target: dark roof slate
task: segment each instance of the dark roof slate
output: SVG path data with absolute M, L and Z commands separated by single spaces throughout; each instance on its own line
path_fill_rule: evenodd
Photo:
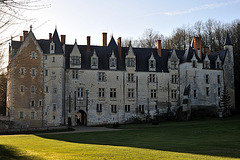
M 230 39 L 229 33 L 227 33 L 225 41 L 225 44 L 223 45 L 233 45 L 231 41 L 231 37 Z

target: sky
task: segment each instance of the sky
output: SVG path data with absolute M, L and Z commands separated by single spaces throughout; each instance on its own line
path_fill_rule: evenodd
M 33 20 L 26 23 L 23 27 L 19 27 L 18 30 L 29 30 L 29 26 L 32 25 L 34 33 L 37 39 L 47 39 L 49 33 L 53 33 L 56 27 L 59 35 L 66 35 L 66 43 L 73 44 L 76 38 L 78 44 L 85 45 L 87 36 L 91 36 L 91 44 L 96 45 L 102 45 L 102 32 L 108 32 L 108 41 L 110 40 L 110 36 L 113 35 L 116 40 L 119 37 L 137 39 L 142 35 L 145 29 L 151 28 L 161 34 L 169 36 L 175 28 L 185 25 L 192 25 L 197 21 L 201 20 L 204 22 L 210 18 L 226 23 L 230 23 L 236 19 L 240 19 L 240 0 L 117 0 L 42 0 L 41 3 L 47 6 L 43 9 L 37 10 L 30 10 L 23 13 Z

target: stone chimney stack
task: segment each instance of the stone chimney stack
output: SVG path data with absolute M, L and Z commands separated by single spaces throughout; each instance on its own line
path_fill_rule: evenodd
M 87 36 L 87 52 L 90 52 L 91 50 L 90 45 L 90 41 L 91 37 L 89 36 Z
M 201 60 L 202 58 L 201 45 L 201 37 L 194 37 L 194 49 L 195 51 L 198 55 Z
M 120 60 L 122 58 L 121 55 L 122 57 L 121 52 L 121 47 L 122 49 L 121 44 L 121 37 L 120 37 L 117 39 L 118 43 L 118 50 Z
M 157 52 L 160 57 L 161 57 L 161 48 L 162 50 L 161 45 L 161 40 L 157 40 L 157 45 L 156 43 L 157 48 Z
M 204 47 L 204 54 L 205 54 L 209 55 L 210 54 L 210 50 L 209 47 Z
M 49 33 L 49 40 L 51 43 L 52 37 L 52 33 Z
M 23 42 L 25 40 L 28 34 L 28 31 L 23 31 Z
M 24 41 L 23 36 L 20 36 L 20 41 L 23 42 Z
M 66 39 L 66 35 L 61 35 L 61 43 L 65 44 Z
M 106 46 L 107 46 L 107 33 L 103 32 L 102 35 L 102 42 L 103 44 L 101 45 Z

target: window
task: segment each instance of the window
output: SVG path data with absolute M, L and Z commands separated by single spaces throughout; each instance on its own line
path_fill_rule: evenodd
M 78 71 L 77 70 L 73 70 L 72 73 L 72 78 L 74 79 L 78 79 Z
M 97 58 L 92 58 L 92 66 L 97 66 Z
M 217 76 L 217 81 L 219 85 L 221 82 L 220 78 L 221 79 L 220 77 L 222 76 L 218 75 Z
M 110 67 L 116 67 L 116 59 L 114 58 L 110 58 Z
M 116 88 L 110 88 L 110 98 L 116 98 Z
M 209 96 L 209 87 L 206 87 L 206 95 Z
M 19 118 L 22 119 L 23 119 L 23 112 L 20 112 L 19 114 Z
M 30 92 L 33 93 L 35 93 L 36 89 L 35 86 L 31 86 L 30 88 Z
M 128 89 L 128 98 L 134 98 L 134 89 Z
M 218 88 L 218 95 L 220 98 L 221 94 L 221 88 Z
M 45 86 L 45 92 L 48 93 L 49 93 L 49 89 L 48 86 Z
M 125 112 L 130 112 L 130 105 L 125 105 Z
M 117 111 L 117 105 L 111 105 L 111 112 L 116 113 Z
M 46 68 L 45 72 L 45 76 L 48 76 L 48 70 Z
M 45 54 L 44 59 L 47 60 L 47 55 L 46 56 Z
M 36 74 L 36 73 L 35 69 L 31 69 L 31 76 L 33 76 L 33 78 Z
M 205 68 L 209 68 L 209 61 L 205 61 Z
M 216 69 L 220 69 L 220 62 L 216 62 Z
M 56 111 L 57 107 L 57 104 L 55 103 L 53 103 L 53 111 Z
M 98 81 L 105 81 L 106 80 L 105 73 L 103 72 L 98 72 Z
M 127 67 L 134 67 L 135 65 L 134 58 L 128 58 L 127 61 Z
M 34 107 L 35 105 L 35 101 L 33 99 L 31 102 L 31 107 Z
M 139 110 L 140 112 L 144 112 L 144 105 L 139 105 Z
M 55 62 L 55 57 L 52 57 L 52 62 Z
M 39 100 L 39 106 L 42 106 L 42 100 Z
M 99 98 L 104 98 L 105 97 L 105 93 L 103 92 L 105 92 L 105 88 L 99 88 Z
M 20 68 L 20 74 L 22 77 L 25 73 L 24 68 Z
M 80 98 L 84 97 L 84 88 L 78 88 L 77 91 L 77 97 L 82 97 Z
M 20 87 L 20 92 L 22 92 L 23 94 L 24 90 L 24 86 L 22 84 Z
M 156 82 L 156 78 L 155 74 L 150 74 L 149 79 L 150 84 L 151 83 L 155 83 Z
M 32 52 L 31 58 L 34 59 L 36 59 L 36 53 L 34 52 Z
M 196 90 L 194 90 L 193 93 L 194 98 L 198 97 L 197 96 Z
M 192 62 L 192 66 L 193 68 L 197 68 L 197 65 L 196 60 L 193 60 Z
M 172 82 L 173 84 L 177 84 L 177 75 L 172 75 Z
M 208 85 L 209 82 L 209 75 L 205 75 L 205 80 Z
M 102 112 L 102 104 L 97 104 L 97 109 L 96 107 L 97 112 Z
M 56 115 L 53 115 L 53 119 L 54 121 L 56 117 L 54 116 Z
M 150 60 L 149 68 L 150 67 L 151 68 L 155 68 L 155 61 L 154 60 Z
M 134 82 L 134 74 L 130 73 L 128 75 L 128 82 Z
M 157 94 L 156 89 L 151 89 L 151 98 L 153 99 L 157 98 Z
M 171 69 L 177 69 L 177 62 L 176 61 L 172 61 L 171 64 Z
M 73 56 L 71 57 L 72 61 L 72 65 L 80 65 L 80 57 L 78 56 Z
M 57 91 L 57 88 L 54 88 L 53 90 L 53 94 L 54 92 L 56 95 Z
M 173 99 L 177 99 L 177 91 L 175 90 L 171 90 L 171 98 Z
M 34 119 L 35 117 L 35 113 L 33 112 L 31 112 L 31 119 Z

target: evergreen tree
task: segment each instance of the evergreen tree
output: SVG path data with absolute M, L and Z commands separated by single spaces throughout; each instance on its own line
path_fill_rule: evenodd
M 222 110 L 223 112 L 223 116 L 229 116 L 230 114 L 230 112 L 232 109 L 230 101 L 230 96 L 228 91 L 225 85 L 224 86 L 224 87 L 221 97 L 220 101 Z

